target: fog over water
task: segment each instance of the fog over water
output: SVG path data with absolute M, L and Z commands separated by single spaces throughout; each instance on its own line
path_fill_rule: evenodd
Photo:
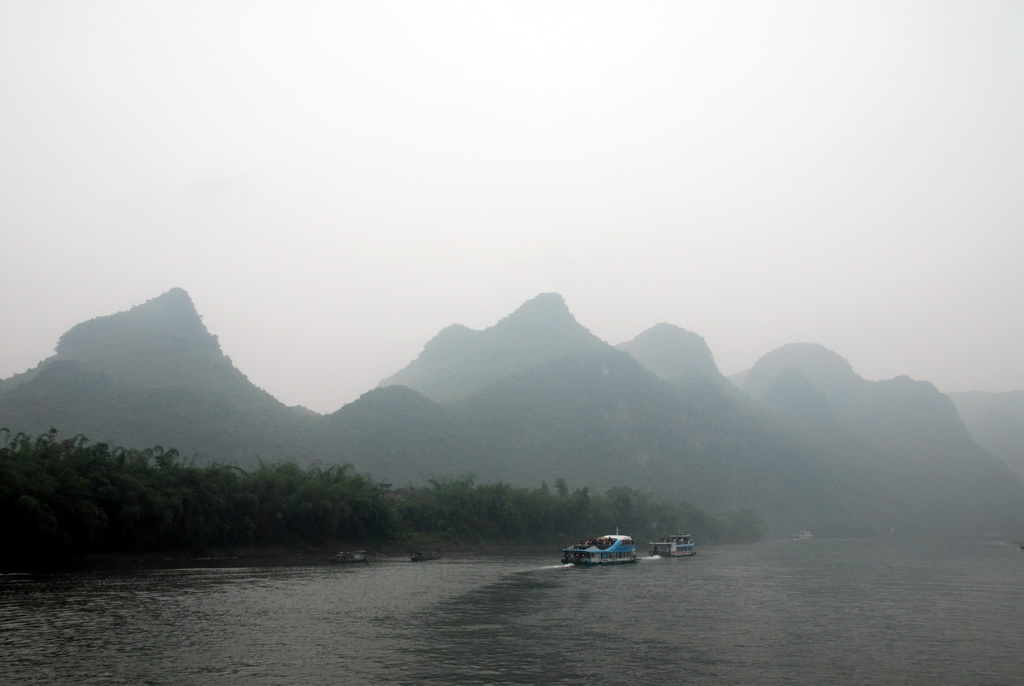
M 407 364 L 433 335 L 452 322 L 483 329 L 540 292 L 560 292 L 581 324 L 614 345 L 666 320 L 704 336 L 724 374 L 737 373 L 785 342 L 818 342 L 847 358 L 862 377 L 880 379 L 906 374 L 949 391 L 1024 389 L 1024 281 L 1019 262 L 1024 250 L 1024 7 L 1019 2 L 873 1 L 859 3 L 781 2 L 320 2 L 64 2 L 43 0 L 0 5 L 0 226 L 3 242 L 4 337 L 0 344 L 0 379 L 24 371 L 50 355 L 60 335 L 78 322 L 130 308 L 177 286 L 184 287 L 238 369 L 284 402 L 332 412 Z

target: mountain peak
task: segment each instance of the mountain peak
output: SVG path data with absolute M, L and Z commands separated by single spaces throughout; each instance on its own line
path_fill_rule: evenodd
M 168 312 L 172 312 L 189 316 L 198 316 L 192 300 L 186 290 L 180 287 L 174 287 L 160 295 L 147 301 L 144 304 L 132 309 L 148 308 L 151 309 L 162 309 Z
M 418 358 L 394 375 L 382 381 L 380 385 L 406 385 L 437 401 L 449 401 L 459 399 L 500 378 L 565 354 L 608 345 L 576 321 L 561 296 L 555 293 L 543 293 L 529 300 L 491 327 L 478 331 L 459 325 L 448 326 L 428 342 Z
M 547 316 L 551 315 L 572 316 L 562 296 L 558 293 L 550 292 L 548 293 L 542 293 L 526 301 L 515 310 L 509 317 L 520 316 L 524 314 L 541 315 Z
M 697 334 L 668 323 L 660 323 L 643 332 L 630 341 L 615 346 L 630 354 L 648 369 L 663 379 L 674 380 L 692 373 L 720 375 L 711 352 L 704 339 Z
M 849 361 L 822 345 L 804 342 L 784 345 L 762 356 L 747 373 L 744 382 L 744 390 L 756 397 L 763 396 L 778 377 L 789 370 L 797 370 L 809 381 L 823 391 L 841 391 L 864 381 L 854 371 Z
M 201 329 L 205 334 L 205 329 L 190 297 L 184 289 L 175 287 L 160 295 L 124 311 L 91 319 L 76 325 L 62 336 L 58 346 L 58 353 L 68 352 L 61 347 L 73 347 L 81 340 L 102 331 L 113 329 L 122 329 L 143 322 L 147 324 L 173 328 Z
M 492 328 L 497 329 L 548 329 L 555 328 L 559 329 L 580 327 L 561 295 L 554 293 L 542 293 L 525 302 L 510 314 L 503 318 Z
M 76 325 L 60 337 L 56 350 L 57 358 L 78 360 L 93 365 L 99 371 L 121 375 L 128 372 L 143 378 L 154 378 L 162 373 L 160 367 L 179 364 L 195 368 L 211 364 L 221 366 L 225 362 L 216 337 L 208 332 L 187 292 L 180 288 L 172 288 L 163 294 L 122 312 L 94 318 Z

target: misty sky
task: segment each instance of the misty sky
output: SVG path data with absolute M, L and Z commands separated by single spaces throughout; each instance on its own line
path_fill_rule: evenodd
M 185 288 L 226 353 L 249 378 L 284 402 L 332 412 L 409 363 L 435 333 L 453 322 L 484 329 L 540 292 L 560 292 L 579 322 L 611 344 L 622 342 L 663 321 L 703 335 L 724 374 L 739 372 L 780 344 L 819 342 L 843 356 L 868 380 L 907 374 L 947 391 L 1024 389 L 1024 2 L 940 1 L 453 2 L 225 1 L 126 2 L 25 0 L 0 3 L 0 221 L 2 233 L 0 379 L 24 371 L 51 354 L 60 334 L 78 322 L 128 309 L 177 286 Z

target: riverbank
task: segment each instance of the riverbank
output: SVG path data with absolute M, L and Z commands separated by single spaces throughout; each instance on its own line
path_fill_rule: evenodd
M 549 553 L 556 557 L 561 546 L 557 544 L 530 544 L 526 545 L 434 543 L 429 545 L 401 544 L 375 545 L 343 542 L 329 544 L 302 546 L 258 546 L 204 551 L 200 553 L 181 551 L 166 551 L 142 553 L 98 553 L 74 556 L 62 560 L 5 562 L 3 573 L 50 573 L 66 571 L 116 571 L 121 570 L 269 566 L 299 566 L 329 564 L 338 550 L 366 550 L 369 561 L 407 561 L 412 550 L 439 550 L 445 558 L 534 554 Z

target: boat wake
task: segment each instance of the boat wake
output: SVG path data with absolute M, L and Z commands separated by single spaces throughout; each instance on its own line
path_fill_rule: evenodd
M 576 565 L 569 563 L 564 564 L 554 564 L 528 568 L 517 570 L 516 571 L 520 573 L 527 573 L 548 570 L 558 570 L 563 569 L 572 568 Z

